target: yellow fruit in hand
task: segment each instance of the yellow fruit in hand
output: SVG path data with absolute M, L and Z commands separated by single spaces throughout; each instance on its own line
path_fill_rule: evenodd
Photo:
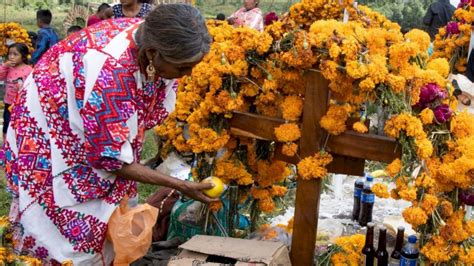
M 383 170 L 377 170 L 375 171 L 374 171 L 370 174 L 375 178 L 380 178 L 378 177 L 388 176 L 388 174 Z
M 204 194 L 212 198 L 216 198 L 220 196 L 221 196 L 225 189 L 224 184 L 218 177 L 211 176 L 201 181 L 201 183 L 210 183 L 214 184 L 214 187 L 210 189 L 206 190 L 203 191 Z

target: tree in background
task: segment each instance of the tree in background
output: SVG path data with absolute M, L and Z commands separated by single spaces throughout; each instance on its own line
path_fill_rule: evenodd
M 380 12 L 386 16 L 393 21 L 397 22 L 402 28 L 402 29 L 407 31 L 413 28 L 418 28 L 423 29 L 424 27 L 422 20 L 428 8 L 435 0 L 395 0 L 391 1 L 383 0 L 360 0 L 359 3 L 367 5 Z

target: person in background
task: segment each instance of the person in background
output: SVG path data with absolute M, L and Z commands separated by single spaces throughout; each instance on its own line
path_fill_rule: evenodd
M 226 19 L 226 18 L 225 14 L 221 13 L 219 13 L 218 15 L 217 13 L 216 20 L 222 21 L 225 21 Z
M 265 26 L 268 26 L 274 23 L 274 22 L 279 20 L 279 19 L 278 15 L 274 12 L 269 12 L 265 17 L 265 23 L 264 21 Z
M 468 59 L 466 71 L 465 75 L 470 81 L 474 83 L 474 48 L 472 51 L 471 49 L 470 55 Z
M 145 3 L 139 3 L 138 0 L 120 0 L 120 4 L 115 5 L 110 9 L 106 11 L 108 16 L 115 18 L 144 18 L 150 13 L 153 8 L 151 4 Z
M 428 32 L 432 40 L 434 40 L 436 35 L 438 32 L 439 28 L 443 27 L 447 25 L 455 11 L 455 7 L 451 5 L 449 0 L 439 0 L 431 4 L 427 11 L 427 12 L 423 19 L 423 23 L 428 27 Z
M 97 12 L 89 17 L 87 23 L 87 27 L 88 27 L 94 24 L 110 18 L 111 18 L 110 12 L 107 11 L 112 9 L 110 5 L 106 3 L 102 3 L 98 8 Z
M 260 8 L 258 8 L 259 0 L 244 0 L 244 6 L 238 10 L 228 18 L 228 23 L 237 27 L 246 26 L 263 32 L 263 17 L 262 12 Z
M 74 33 L 78 32 L 82 30 L 82 27 L 76 25 L 72 25 L 74 26 L 69 27 L 67 31 L 67 37 L 68 37 Z
M 38 38 L 36 48 L 32 55 L 31 62 L 32 64 L 36 64 L 44 53 L 51 47 L 56 44 L 59 40 L 58 35 L 50 25 L 52 20 L 52 13 L 48 10 L 38 10 L 36 15 L 37 21 L 37 25 L 40 29 L 38 32 Z
M 5 82 L 5 86 L 6 90 L 4 98 L 5 108 L 4 106 L 3 123 L 3 141 L 5 138 L 10 121 L 10 107 L 14 102 L 18 92 L 26 78 L 32 72 L 32 67 L 28 65 L 28 56 L 30 55 L 29 50 L 26 44 L 22 43 L 16 43 L 8 46 L 8 54 L 7 61 L 2 65 L 0 65 L 0 80 Z

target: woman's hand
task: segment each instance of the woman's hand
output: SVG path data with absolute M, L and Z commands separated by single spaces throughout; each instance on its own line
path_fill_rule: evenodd
M 210 189 L 214 187 L 214 184 L 210 183 L 201 183 L 189 182 L 185 182 L 184 184 L 184 188 L 180 190 L 182 193 L 191 198 L 202 202 L 207 203 L 218 201 L 220 199 L 214 199 L 207 196 L 203 193 L 203 189 L 204 190 Z
M 156 185 L 161 186 L 169 187 L 177 190 L 181 192 L 185 195 L 193 199 L 206 203 L 217 201 L 219 199 L 213 199 L 206 196 L 202 191 L 204 190 L 213 188 L 214 185 L 209 183 L 198 183 L 180 180 L 176 178 L 166 175 L 148 167 L 137 163 L 133 163 L 129 165 L 125 163 L 120 170 L 118 170 L 113 173 L 123 178 L 143 183 Z

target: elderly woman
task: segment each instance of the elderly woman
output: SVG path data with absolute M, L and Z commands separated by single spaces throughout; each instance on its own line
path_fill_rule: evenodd
M 120 4 L 114 5 L 112 8 L 107 10 L 107 16 L 115 18 L 143 18 L 149 14 L 153 8 L 152 4 L 148 3 L 142 1 L 141 3 L 137 0 L 120 0 Z
M 228 23 L 238 27 L 241 26 L 246 26 L 263 32 L 263 17 L 262 12 L 260 8 L 258 8 L 259 0 L 244 0 L 244 7 L 238 10 L 228 18 Z
M 38 63 L 20 91 L 12 113 L 12 121 L 5 145 L 7 161 L 6 172 L 8 187 L 14 198 L 10 216 L 14 230 L 15 251 L 42 259 L 45 265 L 72 260 L 75 265 L 109 265 L 113 259 L 113 252 L 106 236 L 108 220 L 124 196 L 134 197 L 137 192 L 135 181 L 174 188 L 191 198 L 205 202 L 213 201 L 201 192 L 213 186 L 179 180 L 150 169 L 139 164 L 145 131 L 161 123 L 173 109 L 176 92 L 176 79 L 190 73 L 193 66 L 200 62 L 209 50 L 211 41 L 203 18 L 197 9 L 185 4 L 171 4 L 157 7 L 144 21 L 137 19 L 109 20 L 92 26 L 51 48 Z

